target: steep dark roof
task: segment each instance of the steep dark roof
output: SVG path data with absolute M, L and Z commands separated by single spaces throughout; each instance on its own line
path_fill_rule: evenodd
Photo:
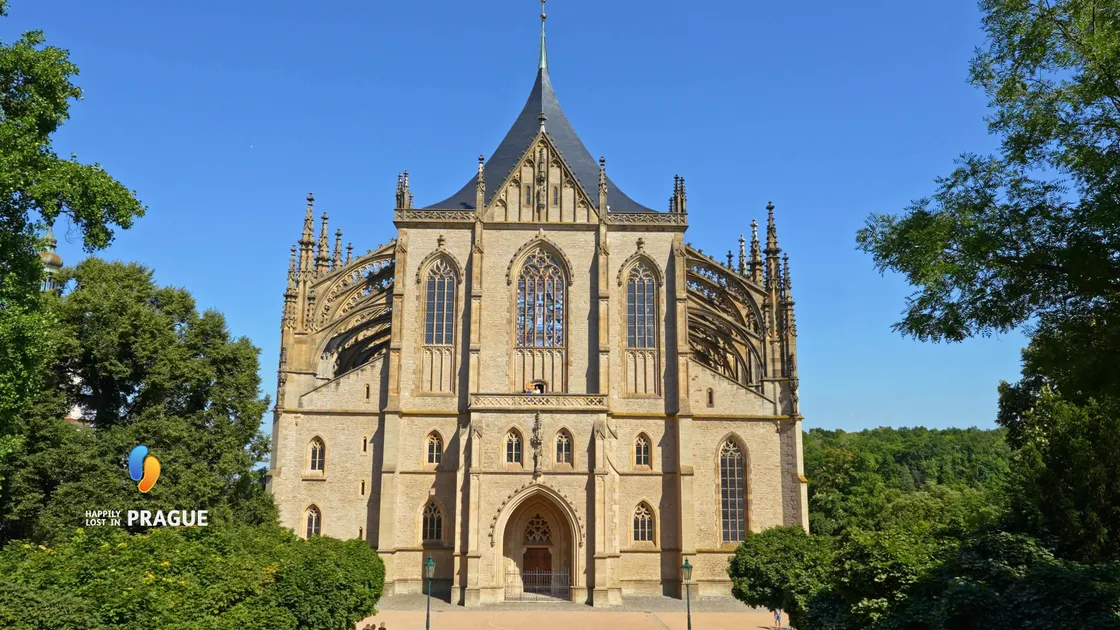
M 544 61 L 542 61 L 533 87 L 525 106 L 506 135 L 485 165 L 486 202 L 490 203 L 500 187 L 519 163 L 540 129 L 540 113 L 546 116 L 545 131 L 593 203 L 598 206 L 599 165 L 580 140 L 564 113 L 553 90 Z M 477 173 L 466 185 L 450 198 L 427 207 L 429 209 L 474 209 L 476 198 Z M 620 190 L 608 177 L 608 203 L 611 212 L 656 212 L 633 200 Z

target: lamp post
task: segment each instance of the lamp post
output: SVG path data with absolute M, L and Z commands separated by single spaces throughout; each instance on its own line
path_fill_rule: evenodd
M 428 585 L 426 619 L 425 626 L 426 630 L 430 630 L 430 610 L 431 590 L 432 578 L 433 578 L 436 565 L 430 554 L 428 560 L 424 563 L 425 573 L 428 580 Z
M 692 572 L 693 568 L 686 557 L 683 565 L 681 567 L 682 577 L 686 590 L 687 629 L 691 630 L 690 592 L 690 588 Z

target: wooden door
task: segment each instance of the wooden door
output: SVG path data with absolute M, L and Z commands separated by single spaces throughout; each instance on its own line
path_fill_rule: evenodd
M 528 572 L 528 571 L 547 572 L 551 571 L 551 553 L 549 549 L 545 548 L 530 548 L 525 551 L 523 566 L 523 571 Z

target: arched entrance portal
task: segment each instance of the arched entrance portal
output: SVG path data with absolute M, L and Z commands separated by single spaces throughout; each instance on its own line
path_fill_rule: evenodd
M 582 584 L 578 571 L 578 534 L 568 510 L 547 493 L 539 492 L 529 496 L 509 513 L 503 532 L 501 557 L 504 597 L 505 601 L 540 601 L 572 599 L 573 586 Z

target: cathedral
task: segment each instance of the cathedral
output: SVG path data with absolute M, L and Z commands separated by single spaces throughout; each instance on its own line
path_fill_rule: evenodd
M 426 563 L 433 562 L 432 590 L 468 607 L 510 601 L 562 599 L 599 606 L 620 605 L 627 596 L 683 596 L 682 563 L 690 562 L 692 596 L 729 595 L 728 559 L 747 534 L 775 526 L 808 526 L 796 360 L 796 330 L 788 258 L 780 251 L 772 204 L 761 240 L 752 220 L 749 241 L 740 235 L 737 255 L 716 260 L 686 243 L 689 210 L 684 178 L 675 177 L 666 211 L 655 210 L 632 199 L 609 176 L 604 158 L 594 159 L 566 118 L 549 79 L 543 13 L 537 74 L 524 108 L 489 159 L 480 156 L 470 181 L 444 201 L 416 208 L 407 171 L 396 180 L 394 240 L 359 255 L 329 231 L 326 213 L 318 226 L 309 194 L 301 239 L 292 247 L 284 301 L 269 483 L 284 525 L 301 535 L 365 539 L 385 561 L 385 594 L 425 593 Z

